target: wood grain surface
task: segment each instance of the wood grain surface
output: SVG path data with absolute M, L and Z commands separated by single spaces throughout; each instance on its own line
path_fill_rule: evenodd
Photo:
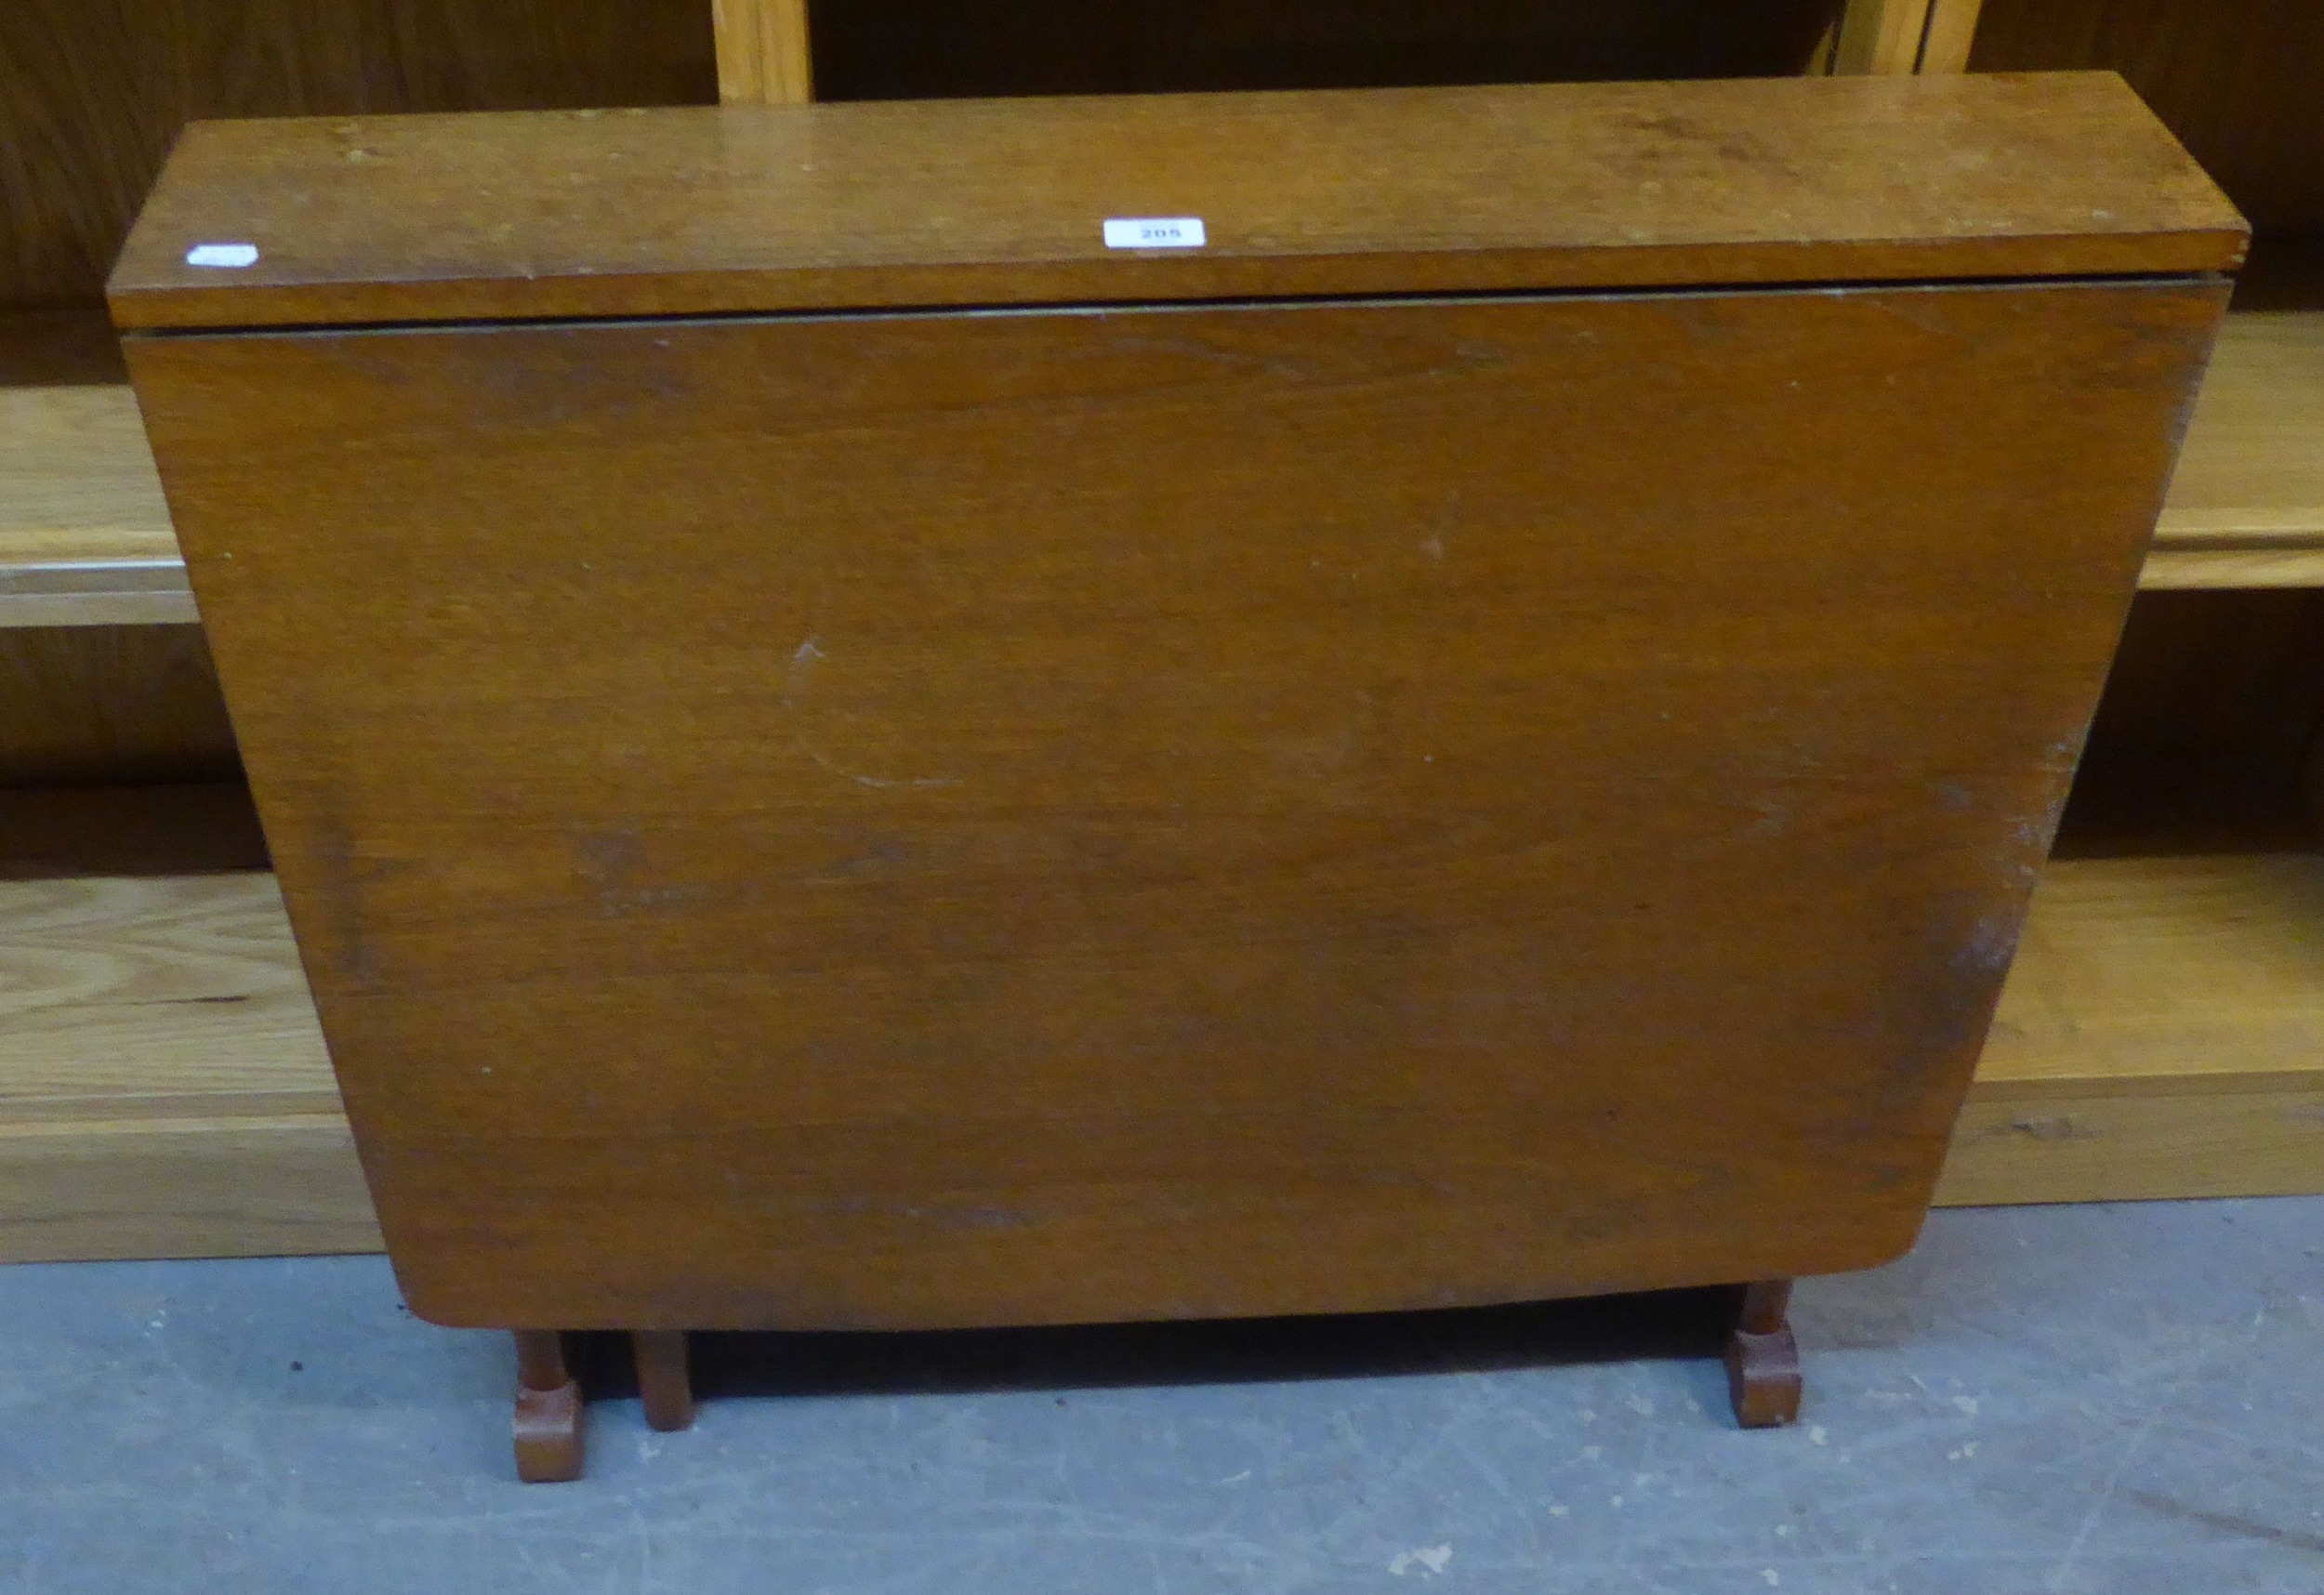
M 95 300 L 131 219 L 182 125 L 193 118 L 710 102 L 715 95 L 706 0 L 11 0 L 0 8 L 0 306 Z
M 0 881 L 0 919 L 8 929 L 0 955 L 0 1025 L 7 1035 L 5 1070 L 0 1072 L 0 1117 L 18 1124 L 86 1118 L 96 1109 L 108 1117 L 183 1116 L 183 1103 L 198 1101 L 204 1118 L 245 1118 L 266 1112 L 334 1113 L 338 1105 L 311 1002 L 294 959 L 284 957 L 281 897 L 271 876 L 258 873 L 149 878 Z
M 2070 74 L 2044 77 L 1850 78 L 688 110 L 649 112 L 205 125 L 188 132 L 114 273 L 111 302 L 123 326 L 298 324 L 870 307 L 2223 270 L 2242 257 L 2243 224 L 2119 79 Z M 1107 250 L 1101 223 L 1123 216 L 1205 218 L 1208 247 L 1169 251 Z M 189 246 L 214 240 L 253 243 L 260 259 L 241 270 L 188 266 Z
M 1948 1206 L 2288 1195 L 2324 1193 L 2324 1084 L 2277 1089 L 2120 1094 L 2057 1094 L 2036 1101 L 1976 1093 L 1960 1119 L 1934 1204 Z
M 379 1237 L 271 876 L 0 882 L 0 1262 L 375 1250 Z
M 2100 68 L 2120 72 L 2262 228 L 2288 231 L 2324 231 L 2324 8 L 2308 0 L 1986 0 L 1971 60 L 1979 72 Z
M 2225 325 L 2212 373 L 2200 395 L 2159 533 L 2166 546 L 2229 547 L 2294 542 L 2324 545 L 2324 309 L 2298 310 L 2237 310 Z
M 192 623 L 196 612 L 133 395 L 126 384 L 0 388 L 0 626 Z
M 2151 282 L 133 338 L 132 362 L 388 1236 L 415 1311 L 464 1325 L 888 1326 L 1422 1306 L 1829 1272 L 1893 1257 L 1915 1233 L 2114 640 L 2224 288 Z
M 2180 1096 L 2212 1090 L 2324 1089 L 2324 857 L 2304 853 L 2058 860 L 2044 874 L 1978 1073 L 1984 1100 L 2154 1093 L 2157 1084 Z M 2324 1189 L 2324 1160 L 2313 1171 Z
M 720 100 L 730 103 L 762 104 L 800 104 L 815 99 L 808 0 L 709 0 L 715 28 Z

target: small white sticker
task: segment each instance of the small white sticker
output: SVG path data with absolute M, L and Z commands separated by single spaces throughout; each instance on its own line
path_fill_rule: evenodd
M 1121 249 L 1199 248 L 1207 244 L 1204 219 L 1195 217 L 1179 218 L 1111 218 L 1103 221 L 1103 237 L 1106 247 Z
M 256 263 L 260 256 L 257 245 L 246 243 L 214 243 L 194 245 L 188 250 L 185 258 L 189 266 L 218 268 L 246 268 Z

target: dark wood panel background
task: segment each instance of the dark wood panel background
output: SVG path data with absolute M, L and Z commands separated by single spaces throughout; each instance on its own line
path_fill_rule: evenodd
M 2324 7 L 2314 0 L 1986 0 L 1972 59 L 1973 70 L 2041 70 L 2103 66 L 2122 72 L 2262 229 L 2324 231 Z
M 233 780 L 240 771 L 234 741 L 200 626 L 0 629 L 0 787 Z
M 1782 75 L 1799 72 L 1840 8 L 1840 0 L 1116 0 L 1098 6 L 1061 6 L 1054 0 L 817 0 L 812 10 L 817 93 L 830 99 L 1345 86 L 1602 79 Z
M 2324 723 L 2324 590 L 2198 590 L 2144 592 L 2134 603 L 2057 838 L 2061 855 L 2082 856 L 2197 850 L 2269 850 L 2315 845 L 2319 831 L 2308 784 Z
M 7 0 L 0 6 L 0 305 L 53 304 L 92 299 L 178 126 L 193 117 L 709 102 L 716 95 L 708 0 Z

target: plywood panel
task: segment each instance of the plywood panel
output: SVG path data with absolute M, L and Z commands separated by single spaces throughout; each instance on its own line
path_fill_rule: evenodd
M 198 1099 L 200 1117 L 242 1119 L 267 1113 L 331 1114 L 338 1104 L 311 1001 L 286 943 L 281 898 L 271 875 L 257 874 L 0 882 L 0 920 L 8 929 L 0 950 L 0 1026 L 8 1039 L 0 1074 L 0 1114 L 11 1122 L 170 1117 Z
M 2160 545 L 2174 550 L 2262 548 L 2290 545 L 2324 548 L 2324 310 L 2266 310 L 2238 309 L 2225 323 L 2159 529 Z
M 164 154 L 184 121 L 193 117 L 708 102 L 716 97 L 707 0 L 11 0 L 0 8 L 0 306 L 93 299 Z

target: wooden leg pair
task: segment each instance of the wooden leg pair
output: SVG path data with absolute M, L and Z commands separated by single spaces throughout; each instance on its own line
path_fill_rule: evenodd
M 584 1458 L 581 1393 L 565 1363 L 561 1334 L 550 1330 L 516 1331 L 520 1378 L 514 1417 L 515 1453 L 519 1478 L 530 1483 L 571 1481 L 581 1477 Z M 1744 1428 L 1777 1427 L 1796 1420 L 1803 1384 L 1797 1347 L 1787 1319 L 1790 1280 L 1762 1281 L 1745 1287 L 1738 1320 L 1724 1349 L 1731 1395 L 1737 1421 Z M 670 1431 L 690 1428 L 695 1415 L 683 1331 L 640 1331 L 630 1335 L 647 1421 L 656 1430 Z
M 581 1393 L 565 1363 L 561 1333 L 551 1330 L 517 1330 L 519 1381 L 514 1417 L 514 1446 L 519 1477 L 529 1483 L 578 1480 L 584 1469 L 583 1406 Z M 683 1331 L 638 1331 L 630 1336 L 647 1422 L 656 1430 L 670 1431 L 690 1428 L 695 1415 Z

